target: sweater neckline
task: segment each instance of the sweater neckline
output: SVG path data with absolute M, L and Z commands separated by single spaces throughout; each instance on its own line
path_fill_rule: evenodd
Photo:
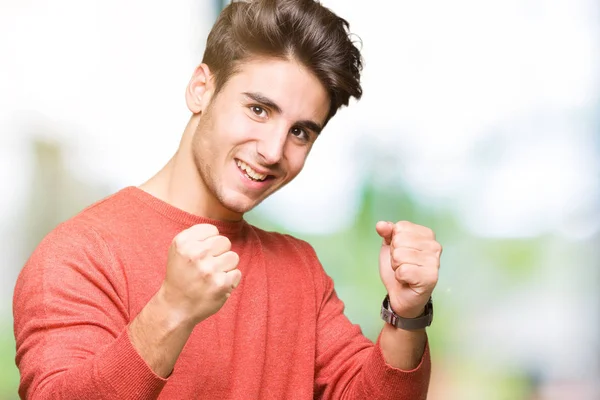
M 122 190 L 125 195 L 129 195 L 142 202 L 155 211 L 168 218 L 187 227 L 190 227 L 197 224 L 211 224 L 217 227 L 220 234 L 236 234 L 240 232 L 247 223 L 243 219 L 239 221 L 225 221 L 208 218 L 193 214 L 176 207 L 166 202 L 135 186 L 128 186 Z

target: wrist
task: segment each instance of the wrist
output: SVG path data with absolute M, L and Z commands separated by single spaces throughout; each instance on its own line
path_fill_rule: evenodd
M 433 318 L 433 305 L 430 297 L 423 309 L 404 310 L 403 315 L 397 314 L 391 305 L 389 294 L 383 300 L 380 314 L 382 319 L 389 324 L 397 328 L 400 328 L 406 330 L 414 330 L 423 329 L 431 325 Z
M 154 373 L 162 378 L 166 378 L 172 373 L 175 363 L 193 330 L 195 325 L 190 323 L 183 313 L 168 306 L 159 291 L 150 299 L 146 305 L 128 326 L 128 334 L 133 347 Z
M 401 307 L 395 304 L 390 297 L 389 303 L 390 309 L 397 315 L 403 318 L 411 319 L 420 317 L 424 314 L 426 309 L 425 306 L 414 308 L 409 308 Z
M 148 304 L 153 308 L 153 312 L 164 317 L 165 327 L 169 330 L 177 330 L 192 331 L 196 324 L 201 321 L 196 321 L 188 311 L 183 307 L 173 304 L 169 299 L 163 286 L 159 290 L 153 297 Z

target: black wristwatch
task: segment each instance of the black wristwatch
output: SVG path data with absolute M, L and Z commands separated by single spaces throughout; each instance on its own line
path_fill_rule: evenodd
M 425 306 L 425 310 L 419 317 L 413 318 L 404 318 L 394 313 L 390 305 L 389 299 L 389 295 L 387 295 L 383 301 L 381 311 L 381 318 L 386 322 L 398 328 L 406 330 L 416 330 L 423 329 L 431 325 L 433 318 L 433 306 L 431 297 Z

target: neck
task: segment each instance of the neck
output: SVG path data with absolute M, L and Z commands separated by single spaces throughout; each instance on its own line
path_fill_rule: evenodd
M 193 137 L 200 119 L 200 114 L 194 114 L 190 119 L 183 133 L 178 150 L 162 169 L 147 181 L 139 186 L 140 189 L 165 202 L 186 212 L 211 219 L 227 221 L 237 221 L 242 219 L 243 215 L 227 210 L 212 194 L 205 184 L 198 170 L 193 157 L 192 145 Z

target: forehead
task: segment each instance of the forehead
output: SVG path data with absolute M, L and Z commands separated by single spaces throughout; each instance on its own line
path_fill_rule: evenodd
M 281 108 L 283 115 L 292 119 L 311 119 L 321 123 L 325 120 L 329 110 L 330 102 L 329 96 L 324 86 L 310 70 L 297 61 L 274 58 L 256 58 L 244 62 L 239 65 L 236 72 L 228 81 L 223 89 L 231 96 L 243 96 L 243 93 L 251 92 L 260 93 L 274 102 Z

